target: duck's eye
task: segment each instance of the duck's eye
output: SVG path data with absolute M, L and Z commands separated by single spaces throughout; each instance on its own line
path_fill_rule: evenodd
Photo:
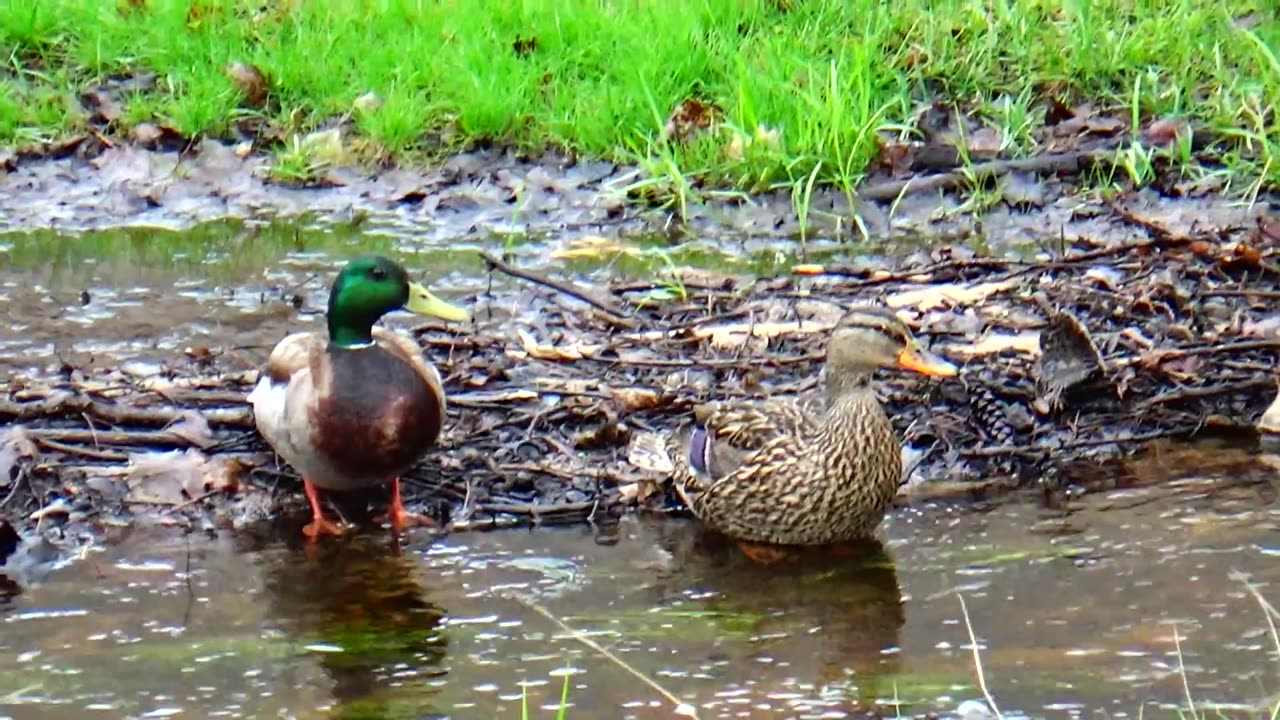
M 374 267 L 371 271 L 371 277 L 376 280 L 380 281 L 386 279 L 387 275 L 385 269 L 378 267 Z

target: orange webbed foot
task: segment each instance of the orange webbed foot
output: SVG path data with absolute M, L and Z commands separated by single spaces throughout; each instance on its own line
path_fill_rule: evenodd
M 345 529 L 340 525 L 324 517 L 321 507 L 317 488 L 309 481 L 304 478 L 304 489 L 312 510 L 313 520 L 303 528 L 303 534 L 313 540 L 322 535 L 339 536 L 345 534 Z
M 737 545 L 746 557 L 756 563 L 763 565 L 771 565 L 791 558 L 792 553 L 783 548 L 764 544 L 745 541 L 737 541 Z
M 392 480 L 392 494 L 390 506 L 387 512 L 374 518 L 379 522 L 389 522 L 395 531 L 399 532 L 408 527 L 421 526 L 434 526 L 435 522 L 427 516 L 408 512 L 404 507 L 402 501 L 399 477 Z

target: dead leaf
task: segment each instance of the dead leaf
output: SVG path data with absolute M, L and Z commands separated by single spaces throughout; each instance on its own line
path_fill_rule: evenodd
M 183 141 L 182 135 L 172 128 L 144 122 L 135 126 L 132 131 L 133 140 L 141 146 L 152 149 L 164 143 L 177 143 Z
M 358 97 L 353 103 L 353 107 L 356 111 L 364 113 L 369 113 L 377 110 L 383 105 L 383 101 L 377 93 L 371 92 L 367 92 Z
M 244 97 L 245 104 L 251 107 L 259 107 L 265 103 L 270 89 L 268 81 L 260 69 L 253 65 L 239 61 L 234 61 L 225 66 L 224 71 Z
M 749 150 L 754 146 L 762 146 L 769 150 L 776 150 L 780 143 L 780 132 L 776 129 L 758 126 L 753 136 L 746 135 L 735 130 L 725 148 L 725 157 L 732 161 L 742 161 Z
M 965 306 L 979 303 L 991 296 L 1018 287 L 1017 280 L 1007 280 L 1002 282 L 991 282 L 974 285 L 963 285 L 952 283 L 939 284 L 897 293 L 886 299 L 886 304 L 892 308 L 913 307 L 922 311 L 945 307 Z
M 636 249 L 622 244 L 618 241 L 592 235 L 587 235 L 572 239 L 563 247 L 552 251 L 551 257 L 555 259 L 601 259 L 620 254 L 638 258 L 639 253 Z
M 822 321 L 814 319 L 802 321 L 759 322 L 745 322 L 696 328 L 693 333 L 694 337 L 701 339 L 709 339 L 713 347 L 725 349 L 739 348 L 752 341 L 767 340 L 783 335 L 816 333 L 831 330 L 835 325 L 835 321 Z
M 1266 316 L 1256 322 L 1251 319 L 1243 321 L 1240 332 L 1241 337 L 1280 338 L 1280 313 Z
M 536 37 L 531 37 L 525 38 L 521 36 L 517 36 L 516 40 L 512 44 L 512 48 L 515 54 L 519 57 L 523 57 L 528 55 L 537 50 L 538 42 Z
M 664 436 L 652 432 L 636 433 L 628 449 L 628 462 L 636 468 L 647 471 L 666 475 L 673 471 L 674 466 L 666 449 Z
M 1004 146 L 1004 139 L 1002 131 L 989 126 L 984 126 L 967 135 L 965 139 L 965 143 L 970 156 L 978 158 L 989 159 L 997 156 Z
M 347 155 L 340 128 L 331 129 L 313 132 L 301 138 L 298 143 L 301 151 L 309 158 L 313 160 L 334 165 L 342 164 Z
M 186 410 L 180 420 L 165 428 L 169 433 L 186 440 L 197 447 L 206 448 L 213 444 L 214 440 L 213 433 L 208 421 L 198 410 Z
M 579 342 L 573 343 L 567 346 L 556 346 L 540 344 L 530 333 L 522 328 L 518 328 L 517 333 L 520 339 L 522 350 L 527 356 L 539 359 L 558 361 L 571 361 L 593 356 L 600 350 L 601 346 Z
M 89 118 L 93 121 L 108 124 L 114 123 L 122 116 L 123 112 L 118 102 L 113 98 L 111 94 L 105 91 L 100 90 L 87 93 L 81 98 L 83 104 L 91 114 Z
M 722 113 L 715 104 L 706 102 L 696 98 L 688 98 L 675 107 L 664 126 L 661 139 L 684 142 L 710 129 L 718 120 Z
M 631 411 L 646 410 L 656 408 L 662 405 L 662 396 L 657 392 L 647 388 L 627 387 L 625 388 L 609 388 L 609 392 L 613 398 L 617 399 L 626 410 Z
M 1277 396 L 1270 407 L 1265 411 L 1257 423 L 1257 427 L 1262 433 L 1276 434 L 1280 434 L 1280 395 Z
M 990 333 L 974 343 L 963 345 L 945 345 L 945 351 L 948 356 L 954 356 L 961 359 L 970 359 L 983 357 L 1009 351 L 1035 356 L 1040 354 L 1040 331 L 1024 331 L 1016 334 L 1000 333 Z
M 17 478 L 19 463 L 25 459 L 33 459 L 38 456 L 39 450 L 24 427 L 19 425 L 14 425 L 0 431 L 0 487 L 6 487 Z
M 1163 118 L 1150 124 L 1143 133 L 1143 139 L 1149 144 L 1155 146 L 1170 146 L 1185 133 L 1189 132 L 1189 124 L 1185 118 Z
M 125 481 L 129 488 L 129 498 L 135 501 L 159 504 L 179 504 L 216 490 L 235 490 L 246 467 L 234 458 L 210 457 L 194 447 L 183 451 L 130 453 Z
M 1036 370 L 1037 386 L 1041 397 L 1052 407 L 1056 407 L 1065 392 L 1104 373 L 1106 368 L 1100 353 L 1087 328 L 1071 312 L 1050 309 L 1047 325 L 1041 332 L 1041 353 Z
M 915 145 L 898 141 L 896 135 L 881 134 L 877 136 L 879 151 L 876 163 L 894 177 L 904 177 L 910 174 L 915 158 Z

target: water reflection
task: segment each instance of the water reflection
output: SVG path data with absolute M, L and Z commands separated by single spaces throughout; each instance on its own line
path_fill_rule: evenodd
M 626 519 L 605 545 L 586 527 L 408 537 L 401 553 L 380 530 L 309 547 L 293 531 L 277 537 L 191 536 L 189 542 L 163 530 L 131 534 L 27 588 L 0 614 L 0 717 L 79 717 L 91 708 L 131 717 L 178 710 L 191 717 L 521 717 L 521 683 L 528 680 L 531 717 L 554 718 L 564 668 L 573 667 L 569 717 L 671 718 L 670 702 L 509 594 L 526 596 L 697 708 L 701 718 L 854 717 L 856 702 L 902 698 L 904 716 L 954 711 L 960 701 L 977 697 L 967 619 L 972 620 L 990 688 L 1002 708 L 1044 718 L 1089 713 L 1131 718 L 1147 700 L 1173 713 L 1190 692 L 1198 702 L 1267 703 L 1279 667 L 1265 612 L 1232 574 L 1245 571 L 1272 603 L 1280 580 L 1274 470 L 1234 466 L 1221 476 L 1181 477 L 1068 499 L 1066 508 L 1047 508 L 1024 495 L 980 507 L 941 505 L 893 512 L 885 526 L 886 539 L 851 555 L 810 554 L 763 568 L 691 521 Z M 968 618 L 958 611 L 957 588 L 966 596 Z M 16 700 L 5 693 L 32 687 Z
M 429 681 L 443 674 L 449 641 L 441 626 L 446 611 L 430 599 L 430 593 L 414 555 L 401 552 L 390 538 L 371 534 L 317 544 L 307 543 L 289 535 L 287 545 L 245 546 L 263 577 L 264 620 L 310 652 L 332 683 L 331 694 L 338 717 L 387 717 L 393 715 L 389 705 L 412 693 L 416 703 L 428 704 L 436 691 Z
M 659 544 L 672 554 L 673 562 L 659 584 L 669 594 L 686 593 L 696 587 L 699 605 L 719 618 L 751 619 L 748 631 L 753 638 L 755 662 L 774 645 L 794 646 L 797 638 L 810 637 L 813 667 L 806 679 L 821 686 L 839 681 L 853 682 L 860 700 L 867 702 L 890 695 L 878 680 L 901 671 L 899 649 L 906 613 L 894 559 L 885 545 L 877 539 L 843 547 L 838 551 L 823 549 L 789 553 L 786 558 L 766 567 L 748 558 L 737 546 L 719 535 L 669 523 L 652 527 L 660 536 Z

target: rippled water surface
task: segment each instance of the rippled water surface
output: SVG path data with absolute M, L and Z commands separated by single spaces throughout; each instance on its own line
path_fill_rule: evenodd
M 1275 475 L 1265 466 L 1238 465 L 1230 477 L 1191 479 L 1088 496 L 1053 510 L 1021 496 L 977 508 L 934 506 L 900 510 L 888 519 L 883 552 L 760 568 L 678 519 L 634 519 L 616 527 L 408 537 L 399 549 L 377 532 L 312 547 L 292 538 L 176 536 L 156 530 L 125 535 L 0 607 L 0 672 L 6 695 L 0 708 L 14 717 L 394 717 L 517 718 L 525 692 L 533 716 L 551 717 L 567 676 L 571 717 L 673 718 L 673 705 L 658 692 L 557 625 L 554 616 L 697 709 L 700 717 L 847 717 L 861 700 L 900 704 L 903 714 L 953 710 L 961 701 L 979 697 L 969 636 L 957 593 L 964 596 L 991 692 L 1006 713 L 1034 716 L 1166 717 L 1187 700 L 1184 679 L 1199 707 L 1261 708 L 1280 691 L 1280 671 L 1263 612 L 1233 571 L 1245 572 L 1273 599 L 1280 574 Z
M 992 696 L 1008 717 L 1173 717 L 1191 701 L 1212 717 L 1267 717 L 1280 695 L 1280 658 L 1263 609 L 1236 573 L 1246 573 L 1264 596 L 1280 604 L 1280 516 L 1274 460 L 1173 448 L 1141 461 L 1121 489 L 1050 505 L 1033 493 L 981 505 L 934 504 L 896 510 L 886 522 L 883 547 L 850 557 L 818 557 L 766 568 L 755 565 L 682 519 L 641 517 L 613 527 L 408 536 L 398 548 L 378 531 L 311 546 L 294 537 L 181 535 L 158 529 L 116 532 L 77 562 L 0 603 L 0 718 L 197 717 L 494 718 L 551 717 L 562 693 L 568 693 L 570 718 L 672 718 L 675 707 L 667 691 L 705 718 L 850 718 L 862 703 L 896 704 L 903 716 L 954 712 L 963 701 L 980 698 L 970 624 Z M 77 238 L 35 235 L 0 238 L 0 372 L 111 362 L 163 364 L 188 347 L 210 344 L 244 353 L 246 366 L 256 364 L 283 333 L 316 325 L 333 268 L 353 252 L 375 249 L 395 254 L 447 296 L 476 294 L 492 287 L 473 246 L 428 248 L 366 230 L 316 232 L 285 227 L 217 226 L 179 237 L 138 230 Z M 643 275 L 670 257 L 660 242 L 636 252 L 561 262 Z M 497 242 L 495 249 L 544 260 L 562 244 Z M 777 259 L 765 253 L 744 264 L 767 265 Z

